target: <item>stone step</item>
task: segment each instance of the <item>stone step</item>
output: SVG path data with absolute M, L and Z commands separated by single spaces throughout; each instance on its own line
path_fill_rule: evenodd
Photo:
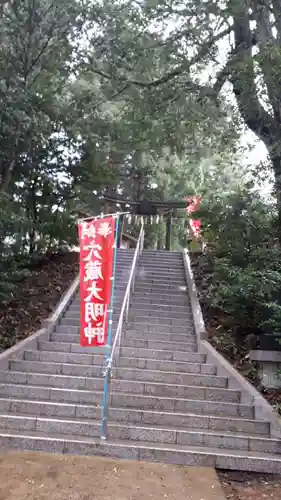
M 155 312 L 159 312 L 161 316 L 171 316 L 171 315 L 190 318 L 192 317 L 192 313 L 191 309 L 188 304 L 182 305 L 172 305 L 168 303 L 160 303 L 160 299 L 157 303 L 150 302 L 146 303 L 141 303 L 136 301 L 134 296 L 131 306 L 131 311 L 134 312 L 144 311 Z
M 269 424 L 265 422 L 235 416 L 231 419 L 222 416 L 188 413 L 162 412 L 133 409 L 118 408 L 110 407 L 108 410 L 108 418 L 113 421 L 139 424 L 144 425 L 154 425 L 162 427 L 183 428 L 189 428 L 204 429 L 258 435 L 269 436 Z M 80 418 L 87 419 L 100 419 L 101 415 L 101 410 L 99 406 L 70 404 L 47 401 L 33 401 L 18 399 L 8 399 L 2 398 L 0 401 L 0 411 L 12 414 L 16 413 L 37 416 Z
M 164 289 L 167 294 L 175 294 L 175 296 L 179 293 L 186 293 L 187 291 L 187 286 L 184 282 L 184 284 L 175 283 L 171 284 L 169 281 L 162 283 L 164 282 L 158 283 L 149 283 L 143 282 L 139 279 L 136 283 L 134 290 L 134 293 L 138 293 L 149 294 L 147 293 L 159 294 L 160 296 L 161 292 L 162 294 Z
M 79 436 L 100 437 L 100 422 L 97 420 L 88 422 L 77 419 L 73 420 L 69 417 L 52 418 L 47 418 L 23 415 L 23 416 L 18 415 L 0 414 L 0 429 L 15 430 L 19 431 L 28 430 L 43 432 L 50 435 L 54 433 L 61 434 L 61 435 L 68 434 Z
M 165 371 L 171 372 L 190 373 L 194 373 L 208 375 L 216 375 L 217 371 L 215 366 L 210 364 L 199 363 L 191 362 L 180 362 L 163 360 L 139 358 L 127 358 L 121 356 L 119 359 L 119 366 L 129 367 L 142 369 Z
M 164 384 L 177 384 L 181 386 L 213 387 L 226 388 L 228 384 L 228 378 L 214 375 L 195 374 L 171 372 L 145 369 L 121 368 L 117 367 L 114 371 L 116 379 L 148 382 Z
M 139 358 L 137 357 L 155 360 L 168 360 L 172 361 L 195 362 L 204 363 L 206 359 L 206 355 L 195 352 L 192 352 L 168 350 L 162 351 L 164 350 L 130 347 L 125 347 L 121 346 L 121 356 L 128 357 Z
M 175 319 L 169 310 L 166 315 L 163 311 L 155 311 L 151 310 L 147 311 L 142 310 L 140 311 L 134 311 L 130 308 L 128 323 L 136 322 L 139 323 L 147 323 L 150 325 L 154 325 L 156 324 L 161 325 L 184 326 L 188 327 L 188 323 L 191 324 L 190 318 L 188 314 L 182 315 L 184 314 L 178 315 Z
M 141 316 L 141 320 L 139 320 L 137 313 L 131 313 L 136 315 L 136 319 L 134 321 L 130 314 L 127 322 L 124 323 L 124 328 L 128 331 L 132 331 L 152 333 L 175 334 L 188 335 L 195 336 L 194 331 L 193 320 L 186 321 L 186 319 L 180 322 L 179 320 L 172 320 L 180 324 L 175 325 L 171 321 L 170 317 L 165 318 L 149 316 L 143 316 L 144 310 Z M 66 323 L 63 318 L 61 322 L 54 330 L 58 333 L 74 333 L 72 334 L 80 333 L 80 316 L 78 312 L 76 315 L 73 313 L 68 317 Z M 113 329 L 116 329 L 120 317 L 117 314 L 113 316 Z M 142 321 L 144 317 L 148 320 L 144 323 Z
M 161 261 L 154 259 L 140 257 L 138 261 L 138 266 L 140 267 L 144 266 L 146 270 L 147 269 L 162 269 L 167 267 L 170 269 L 180 269 L 184 270 L 184 265 L 183 258 L 177 259 L 172 262 L 166 262 L 161 259 Z
M 141 280 L 149 281 L 160 280 L 167 281 L 186 282 L 186 278 L 184 270 L 174 270 L 162 268 L 163 269 L 156 270 L 152 268 L 148 269 L 145 267 L 140 267 L 137 271 L 136 276 L 137 281 Z
M 229 417 L 213 415 L 205 415 L 193 413 L 188 413 L 162 412 L 134 409 L 128 409 L 112 407 L 109 410 L 108 419 L 114 421 L 120 421 L 132 424 L 150 425 L 154 425 L 164 428 L 170 427 L 174 429 L 178 428 L 186 429 L 193 428 L 198 430 L 202 429 L 214 431 L 222 431 L 245 434 L 260 435 L 264 437 L 269 437 L 269 423 L 252 419 L 247 419 L 235 416 L 231 420 Z M 91 414 L 89 409 L 89 418 L 95 418 Z
M 187 430 L 171 429 L 136 425 L 132 426 L 128 425 L 119 425 L 108 423 L 108 438 L 125 440 L 142 441 L 158 443 L 171 443 L 189 446 L 205 446 L 209 448 L 215 447 L 223 449 L 233 450 L 261 451 L 274 454 L 280 453 L 281 447 L 281 443 L 277 440 L 266 438 L 248 436 L 244 436 L 239 434 L 235 435 L 221 431 L 212 431 L 200 429 Z
M 103 392 L 90 390 L 83 390 L 64 388 L 50 387 L 22 384 L 0 384 L 0 396 L 1 398 L 5 397 L 27 399 L 39 401 L 49 400 L 53 402 L 68 403 L 76 403 L 96 405 L 96 406 L 102 404 Z
M 224 411 L 230 415 L 241 412 L 243 408 L 248 408 L 247 406 L 239 404 L 240 400 L 240 392 L 233 390 L 227 390 L 227 397 L 225 397 L 226 390 L 218 389 L 217 390 L 189 388 L 189 393 L 188 398 L 172 395 L 171 397 L 154 394 L 136 394 L 119 391 L 115 393 L 110 392 L 110 405 L 116 407 L 134 408 L 146 410 L 154 410 L 182 412 L 198 412 L 207 413 L 212 410 L 213 414 L 220 413 Z M 80 389 L 72 389 L 71 392 L 68 388 L 56 387 L 50 387 L 22 384 L 0 384 L 0 397 L 7 397 L 37 400 L 47 400 L 59 402 L 100 405 L 102 402 L 103 392 L 99 390 Z
M 190 446 L 202 446 L 253 451 L 264 451 L 268 453 L 280 453 L 281 449 L 281 444 L 278 440 L 262 437 L 239 434 L 234 435 L 230 432 L 220 430 L 220 431 L 203 428 L 175 429 L 175 427 L 168 428 L 163 425 L 161 427 L 150 424 L 138 424 L 130 425 L 126 423 L 108 421 L 107 427 L 109 438 L 125 440 L 142 441 L 144 440 L 151 443 L 171 443 Z M 10 430 L 15 429 L 19 431 L 24 430 L 29 430 L 47 433 L 69 434 L 79 436 L 99 437 L 100 433 L 100 421 L 93 419 L 89 420 L 67 417 L 52 418 L 46 417 L 2 413 L 0 416 L 0 429 Z
M 196 339 L 192 329 L 187 333 L 183 334 L 165 333 L 154 333 L 146 331 L 143 331 L 141 335 L 143 339 L 149 339 L 157 341 L 157 340 L 161 341 L 182 342 L 187 342 L 189 343 L 196 342 Z M 126 339 L 133 339 L 139 337 L 139 332 L 134 330 L 126 330 L 123 337 Z
M 0 436 L 0 446 L 5 449 L 26 449 L 36 451 L 45 451 L 64 454 L 65 453 L 128 459 L 166 463 L 188 466 L 197 466 L 261 472 L 268 473 L 281 473 L 281 458 L 274 454 L 241 450 L 226 450 L 214 448 L 190 446 L 187 450 L 186 445 L 166 444 L 144 442 L 105 440 L 79 437 L 75 438 L 71 435 L 52 435 L 31 431 L 16 431 L 2 430 Z
M 184 427 L 192 427 L 196 421 L 196 427 L 201 428 L 219 429 L 243 432 L 248 432 L 264 434 L 268 434 L 269 430 L 268 423 L 266 427 L 257 425 L 251 430 L 253 426 L 247 423 L 253 421 L 253 407 L 249 405 L 241 405 L 230 403 L 209 402 L 192 400 L 179 400 L 178 403 L 184 404 L 185 412 L 180 413 L 159 408 L 162 411 L 155 411 L 155 408 L 141 410 L 137 406 L 120 408 L 110 406 L 108 410 L 109 418 L 118 421 L 125 421 L 133 423 L 144 423 L 162 425 L 178 425 Z M 44 401 L 39 401 L 30 399 L 10 398 L 0 398 L 0 411 L 4 412 L 48 416 L 61 416 L 96 419 L 101 417 L 101 413 L 100 406 L 95 403 L 85 404 L 75 402 L 71 403 L 64 403 L 50 400 Z M 101 401 L 101 393 L 94 393 L 95 401 Z M 167 406 L 171 406 L 170 400 L 166 398 Z M 135 402 L 137 397 L 128 395 L 131 399 L 133 398 Z M 149 397 L 141 397 L 146 401 Z M 159 397 L 155 400 L 159 404 Z M 172 400 L 174 406 L 176 402 Z
M 104 366 L 102 363 L 98 365 L 85 365 L 66 363 L 53 362 L 16 360 L 10 362 L 10 370 L 13 371 L 33 373 L 43 373 L 53 375 L 70 375 L 82 377 L 103 377 Z M 105 361 L 105 357 L 103 357 L 103 361 Z
M 145 395 L 180 398 L 190 398 L 231 402 L 240 402 L 240 391 L 215 386 L 191 385 L 192 386 L 170 384 L 162 382 L 158 382 L 147 380 L 133 380 L 112 378 L 111 383 L 111 390 L 112 394 L 116 391 L 134 393 L 140 395 Z M 48 387 L 49 388 L 61 388 L 75 390 L 82 390 L 103 391 L 103 380 L 101 377 L 83 377 L 53 374 L 31 373 L 6 371 L 8 372 L 0 372 L 1 392 L 4 385 L 13 384 Z M 203 383 L 203 375 L 199 376 L 193 375 L 186 375 L 186 379 L 198 379 L 198 383 Z M 125 369 L 121 368 L 121 375 Z M 167 372 L 165 374 L 167 378 Z
M 177 334 L 153 333 L 145 331 L 141 333 L 142 340 L 149 340 L 167 342 L 172 341 L 170 342 L 190 343 L 188 344 L 197 343 L 194 335 L 191 331 L 188 336 L 188 334 L 182 334 L 184 335 Z M 65 333 L 61 333 L 55 332 L 51 334 L 51 340 L 58 342 L 68 342 L 75 343 L 79 342 L 79 335 L 78 331 L 74 334 Z M 130 330 L 131 331 L 125 331 L 123 335 L 123 339 L 122 344 L 125 344 L 127 339 L 131 340 L 140 338 L 139 332 Z
M 195 343 L 167 342 L 139 339 L 126 339 L 122 338 L 122 347 L 131 347 L 148 349 L 157 350 L 179 351 L 190 352 L 197 352 L 197 346 Z M 39 350 L 56 351 L 64 352 L 85 353 L 89 351 L 89 349 L 94 349 L 91 347 L 84 347 L 80 346 L 77 338 L 77 343 L 68 342 L 66 341 L 62 342 L 46 341 L 39 341 Z M 101 350 L 103 353 L 102 347 L 97 347 L 96 350 Z
M 161 296 L 153 299 L 149 299 L 141 298 L 134 293 L 131 303 L 132 308 L 143 309 L 150 308 L 150 309 L 154 308 L 158 308 L 160 305 L 160 309 L 164 309 L 167 308 L 172 311 L 176 312 L 181 311 L 186 312 L 187 310 L 191 316 L 191 312 L 190 305 L 184 296 L 184 300 L 180 299 L 168 300 L 161 299 Z M 73 310 L 76 312 L 80 312 L 80 301 L 79 303 L 71 305 L 68 310 Z M 123 295 L 121 299 L 115 300 L 114 305 L 114 310 L 121 306 L 123 301 Z
M 153 324 L 147 323 L 143 324 L 143 323 L 137 321 L 131 322 L 125 323 L 125 330 L 129 331 L 131 330 L 143 333 L 143 332 L 158 333 L 169 333 L 186 334 L 190 335 L 191 333 L 194 337 L 194 329 L 193 324 L 187 322 L 183 325 L 179 326 L 168 324 L 163 325 L 161 324 Z
M 186 286 L 186 281 L 184 277 L 178 279 L 174 279 L 170 276 L 164 277 L 151 277 L 151 279 L 148 275 L 143 277 L 138 276 L 135 283 L 135 289 L 141 286 L 143 290 L 143 288 L 154 288 L 154 293 L 160 288 L 170 294 L 170 290 L 176 289 L 179 290 L 184 290 Z
M 168 290 L 164 289 L 164 291 L 160 292 L 154 291 L 150 291 L 146 292 L 145 290 L 138 291 L 139 283 L 136 283 L 133 295 L 136 298 L 142 299 L 147 301 L 151 299 L 152 300 L 158 299 L 161 303 L 164 301 L 168 303 L 171 299 L 178 300 L 186 300 L 189 304 L 189 298 L 187 290 L 187 287 L 184 286 L 182 290 L 180 286 L 180 288 L 176 290 Z
M 156 351 L 145 349 L 122 348 L 121 350 L 120 365 L 125 366 L 128 361 L 128 366 L 132 366 L 133 362 L 137 368 L 139 360 L 141 365 L 146 361 L 147 367 L 151 367 L 153 362 L 157 364 L 153 366 L 161 366 L 162 368 L 177 365 L 179 369 L 174 371 L 182 371 L 181 368 L 184 365 L 197 364 L 211 368 L 212 365 L 207 365 L 205 355 L 196 353 L 187 353 L 163 351 Z M 95 364 L 100 365 L 104 363 L 105 358 L 105 354 L 94 354 L 90 353 L 80 354 L 51 351 L 26 350 L 24 352 L 23 359 L 27 361 L 33 361 L 54 362 L 76 364 L 86 364 L 90 365 Z M 173 356 L 180 359 L 173 360 Z M 185 356 L 181 356 L 183 353 Z
M 205 387 L 218 387 L 223 388 L 227 387 L 227 378 L 214 375 L 207 375 L 203 373 L 185 372 L 171 372 L 148 369 L 141 369 L 121 366 L 121 367 L 113 368 L 112 375 L 114 379 L 136 381 L 152 382 L 185 385 L 193 385 Z M 13 372 L 22 372 L 55 375 L 65 375 L 81 377 L 103 377 L 103 365 L 84 365 L 61 363 L 34 361 L 16 360 L 10 362 L 10 370 Z M 11 381 L 8 377 L 8 382 Z
M 75 320 L 72 322 L 76 324 L 70 325 L 62 323 L 58 325 L 55 329 L 53 333 L 62 334 L 67 334 L 78 335 L 78 339 L 79 339 L 80 333 L 80 322 L 79 320 Z M 113 331 L 115 331 L 118 324 L 118 320 L 116 320 L 112 322 Z
M 144 389 L 141 385 L 141 382 L 136 382 L 130 387 L 130 384 L 123 384 L 116 380 L 116 384 L 112 384 L 112 401 L 114 401 L 114 406 L 124 406 L 121 402 L 122 398 L 119 393 L 114 395 L 114 388 L 119 387 L 120 393 L 125 393 L 125 400 L 127 400 L 127 392 L 134 393 L 136 388 L 139 387 L 137 394 L 137 404 L 145 404 L 145 400 L 141 399 L 144 396 L 149 396 L 154 398 L 160 395 L 161 399 L 161 404 L 165 404 L 167 403 L 163 400 L 167 398 L 172 399 L 185 399 L 189 398 L 191 399 L 211 401 L 239 403 L 241 395 L 239 391 L 234 389 L 201 387 L 195 386 L 178 386 L 166 384 L 148 382 L 144 384 Z
M 216 367 L 213 365 L 197 362 L 187 362 L 163 361 L 155 359 L 151 359 L 127 357 L 120 356 L 118 363 L 118 366 L 129 367 L 142 369 L 150 369 L 155 370 L 180 372 L 189 373 L 198 373 L 214 375 L 216 374 Z M 91 366 L 95 365 L 100 366 L 105 364 L 105 355 L 100 355 L 74 354 L 39 351 L 25 351 L 23 361 L 30 362 L 56 363 L 62 365 L 63 363 L 81 366 L 81 369 L 85 365 Z M 12 363 L 23 363 L 19 360 L 11 362 L 10 367 L 19 366 L 19 364 L 15 365 Z M 62 369 L 56 373 L 63 373 Z M 24 368 L 22 371 L 26 371 Z
M 105 354 L 84 354 L 66 353 L 53 351 L 49 351 L 26 350 L 24 353 L 23 360 L 28 361 L 36 361 L 56 363 L 61 363 L 84 365 L 103 365 L 105 362 Z M 124 359 L 130 359 L 129 357 Z
M 190 307 L 189 301 L 187 296 L 185 292 L 180 292 L 176 295 L 177 294 L 146 294 L 138 292 L 134 292 L 133 296 L 133 300 L 135 304 L 147 304 L 145 305 L 154 304 L 166 304 L 172 306 L 183 306 L 187 308 Z
M 206 358 L 204 354 L 200 354 L 197 352 L 180 351 L 172 350 L 161 350 L 135 347 L 122 346 L 120 352 L 122 356 L 129 357 L 165 360 L 191 362 L 204 362 Z M 39 353 L 46 353 L 50 354 L 54 352 L 60 355 L 72 356 L 76 355 L 85 356 L 104 355 L 105 351 L 105 348 L 98 347 L 96 348 L 82 347 L 76 344 L 73 345 L 64 343 L 51 342 L 45 341 L 47 342 L 41 342 L 39 346 L 40 348 Z M 65 358 L 61 357 L 62 361 Z
M 169 262 L 174 261 L 182 261 L 183 257 L 182 253 L 180 252 L 169 252 L 162 250 L 156 250 L 144 249 L 142 254 L 140 257 L 140 261 L 143 261 L 147 260 L 150 262 L 162 262 L 160 263 L 167 261 Z

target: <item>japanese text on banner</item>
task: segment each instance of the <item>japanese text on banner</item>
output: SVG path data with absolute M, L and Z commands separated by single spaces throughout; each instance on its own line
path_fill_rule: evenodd
M 107 217 L 104 219 L 96 219 L 82 222 L 78 225 L 80 245 L 80 342 L 81 346 L 102 346 L 107 344 L 108 332 L 108 312 L 110 305 L 112 283 L 114 246 L 115 236 L 115 217 Z

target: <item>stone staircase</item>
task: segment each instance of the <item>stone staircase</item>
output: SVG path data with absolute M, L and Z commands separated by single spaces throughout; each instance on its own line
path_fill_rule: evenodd
M 75 297 L 49 340 L 39 340 L 37 348 L 24 350 L 20 359 L 9 360 L 9 369 L 0 372 L 0 443 L 2 447 L 95 455 L 242 470 L 266 472 L 281 472 L 281 439 L 272 438 L 270 421 L 256 419 L 254 404 L 242 402 L 241 391 L 233 386 L 229 377 L 217 375 L 217 366 L 206 361 L 206 355 L 199 351 L 187 289 L 183 254 L 145 250 L 139 260 L 135 289 L 127 323 L 122 340 L 121 356 L 117 367 L 113 369 L 107 427 L 108 437 L 106 441 L 100 440 L 100 405 L 102 400 L 104 352 L 80 347 L 79 342 L 79 295 Z M 134 252 L 119 250 L 117 262 L 116 299 L 113 325 L 116 330 L 118 314 L 124 295 Z

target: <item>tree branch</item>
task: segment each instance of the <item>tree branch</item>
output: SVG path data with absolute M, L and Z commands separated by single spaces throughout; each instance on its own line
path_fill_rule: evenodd
M 232 31 L 232 26 L 228 26 L 228 27 L 217 35 L 212 37 L 203 45 L 201 47 L 195 56 L 188 61 L 178 66 L 158 79 L 153 80 L 149 82 L 141 81 L 132 79 L 128 79 L 123 76 L 118 78 L 119 80 L 127 82 L 128 84 L 135 85 L 140 87 L 147 88 L 156 87 L 166 83 L 171 80 L 184 73 L 189 71 L 191 67 L 201 61 L 208 53 L 214 44 Z M 95 68 L 92 70 L 104 78 L 111 80 L 112 76 L 99 69 Z

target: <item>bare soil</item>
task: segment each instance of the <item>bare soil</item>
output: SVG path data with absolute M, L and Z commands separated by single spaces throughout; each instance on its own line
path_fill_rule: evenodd
M 24 279 L 18 283 L 11 300 L 4 306 L 0 307 L 0 352 L 10 347 L 39 329 L 42 323 L 50 314 L 54 309 L 63 294 L 71 284 L 78 272 L 78 254 L 74 252 L 59 254 L 54 254 L 43 257 L 35 263 L 28 269 L 31 275 L 29 278 Z
M 3 453 L 0 457 L 0 500 L 164 500 L 226 500 L 215 470 L 194 467 L 186 468 L 178 466 L 142 462 L 105 459 L 103 458 L 37 453 Z
M 226 498 L 233 500 L 267 500 L 272 499 L 277 500 L 281 500 L 281 476 L 271 475 L 240 472 L 223 472 L 219 471 L 218 475 L 222 485 Z

